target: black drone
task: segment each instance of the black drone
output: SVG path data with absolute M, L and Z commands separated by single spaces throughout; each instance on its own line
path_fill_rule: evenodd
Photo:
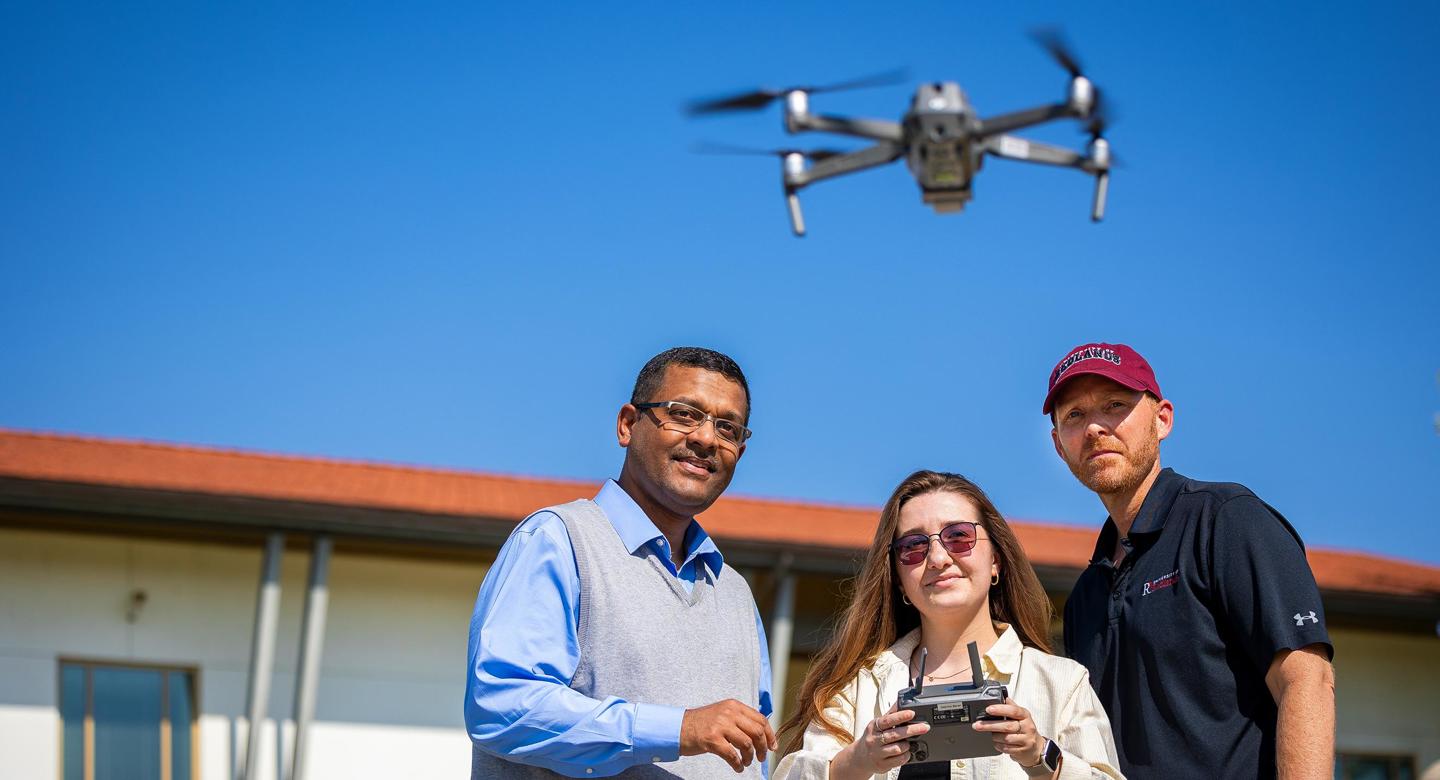
M 810 94 L 895 83 L 899 74 L 885 74 L 831 85 L 762 90 L 692 103 L 687 110 L 692 116 L 763 108 L 778 99 L 784 98 L 784 127 L 788 133 L 819 131 L 870 139 L 877 143 L 855 151 L 786 149 L 765 151 L 710 144 L 699 151 L 774 154 L 782 159 L 782 182 L 794 235 L 806 234 L 797 192 L 817 182 L 889 163 L 903 157 L 922 190 L 922 199 L 940 213 L 959 212 L 972 197 L 971 183 L 986 155 L 1078 169 L 1096 177 L 1091 219 L 1098 222 L 1103 216 L 1112 160 L 1109 145 L 1103 135 L 1106 123 L 1098 88 L 1084 75 L 1078 62 L 1055 33 L 1036 34 L 1036 38 L 1071 76 L 1066 101 L 981 119 L 956 82 L 931 82 L 918 86 L 908 111 L 899 123 L 814 114 L 809 109 Z M 1085 153 L 1009 135 L 1012 131 L 1067 117 L 1082 121 L 1091 136 Z

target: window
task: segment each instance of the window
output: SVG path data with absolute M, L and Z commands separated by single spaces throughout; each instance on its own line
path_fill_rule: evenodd
M 1414 780 L 1415 776 L 1414 760 L 1412 756 L 1374 755 L 1337 753 L 1334 780 Z
M 193 670 L 150 666 L 62 660 L 60 666 L 60 698 L 63 727 L 62 780 L 191 780 L 195 773 L 194 730 L 196 706 Z

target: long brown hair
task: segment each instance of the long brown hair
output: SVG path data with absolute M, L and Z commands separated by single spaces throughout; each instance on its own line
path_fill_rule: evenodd
M 850 734 L 823 715 L 824 709 L 868 663 L 901 637 L 920 625 L 919 611 L 901 600 L 890 552 L 903 506 L 914 497 L 934 492 L 950 492 L 964 496 L 975 506 L 992 545 L 1000 579 L 988 592 L 991 619 L 1010 624 L 1023 644 L 1050 653 L 1049 633 L 1053 607 L 1013 531 L 981 488 L 959 474 L 920 470 L 903 480 L 884 506 L 873 541 L 853 587 L 853 596 L 829 642 L 813 659 L 800 691 L 797 710 L 782 726 L 781 733 L 791 732 L 785 753 L 799 748 L 805 727 L 813 720 L 845 743 L 851 740 Z

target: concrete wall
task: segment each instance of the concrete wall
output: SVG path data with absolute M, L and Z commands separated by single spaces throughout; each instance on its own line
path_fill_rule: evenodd
M 246 683 L 261 549 L 0 529 L 0 780 L 58 778 L 60 742 L 57 690 L 58 657 L 168 664 L 199 668 L 199 760 L 202 780 L 229 780 L 237 752 L 244 752 Z M 469 750 L 461 713 L 466 631 L 473 600 L 485 570 L 478 565 L 337 554 L 332 558 L 329 611 L 308 773 L 311 778 L 463 777 L 468 770 Z M 274 679 L 258 780 L 277 779 L 276 732 L 283 728 L 288 743 L 308 554 L 291 550 L 283 560 L 282 603 Z M 125 619 L 131 592 L 142 588 L 149 597 L 133 624 Z

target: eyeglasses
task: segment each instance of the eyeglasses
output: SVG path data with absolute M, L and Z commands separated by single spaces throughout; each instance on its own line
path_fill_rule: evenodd
M 733 421 L 706 413 L 690 405 L 676 401 L 655 402 L 634 404 L 636 408 L 642 410 L 657 410 L 657 415 L 663 424 L 668 424 L 678 431 L 689 433 L 696 430 L 706 422 L 711 422 L 718 437 L 727 442 L 737 446 L 745 442 L 753 434 L 748 428 Z
M 912 534 L 901 537 L 892 543 L 891 548 L 899 563 L 906 565 L 914 565 L 923 562 L 929 554 L 931 539 L 938 539 L 943 548 L 949 553 L 956 555 L 962 555 L 971 551 L 977 542 L 985 537 L 979 536 L 976 523 L 966 521 L 947 525 L 937 534 Z

